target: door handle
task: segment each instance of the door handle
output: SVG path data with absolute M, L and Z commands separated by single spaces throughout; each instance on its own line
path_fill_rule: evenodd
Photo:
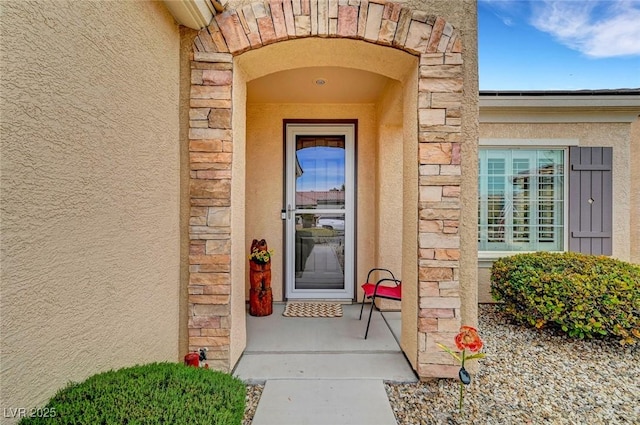
M 291 212 L 293 211 L 293 207 L 292 209 L 291 204 L 288 204 L 287 207 L 287 219 L 291 219 Z

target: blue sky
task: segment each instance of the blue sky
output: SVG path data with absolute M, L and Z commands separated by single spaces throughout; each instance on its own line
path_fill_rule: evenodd
M 640 0 L 478 0 L 479 42 L 479 78 L 480 90 L 560 90 L 640 88 Z

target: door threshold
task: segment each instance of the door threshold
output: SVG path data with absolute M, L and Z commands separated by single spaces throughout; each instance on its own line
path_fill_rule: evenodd
M 316 298 L 303 299 L 305 298 L 298 298 L 294 299 L 289 299 L 283 302 L 295 302 L 322 303 L 329 302 L 345 304 L 352 304 L 355 302 L 352 300 L 338 299 L 324 298 L 320 299 Z

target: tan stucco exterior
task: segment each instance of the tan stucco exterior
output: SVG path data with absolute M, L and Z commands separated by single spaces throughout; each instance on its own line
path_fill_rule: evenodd
M 94 373 L 139 363 L 178 360 L 180 256 L 179 199 L 179 28 L 161 2 L 25 2 L 2 2 L 1 81 L 1 266 L 0 308 L 1 390 L 0 404 L 3 408 L 38 407 L 69 381 L 79 381 Z
M 246 258 L 248 246 L 245 242 L 247 232 L 246 223 L 246 189 L 247 159 L 246 155 L 236 154 L 233 158 L 232 170 L 231 225 L 233 230 L 231 244 L 232 276 L 243 276 L 247 263 Z M 247 126 L 246 115 L 242 112 L 247 110 L 246 101 L 246 76 L 241 72 L 235 72 L 233 86 L 233 102 L 238 113 L 234 114 L 232 122 L 234 144 L 233 148 L 236 153 L 247 152 Z M 233 337 L 230 341 L 230 364 L 235 364 L 240 357 L 246 345 L 246 319 L 245 294 L 241 291 L 232 291 L 231 306 L 231 333 Z
M 638 232 L 633 220 L 638 220 L 638 207 L 632 204 L 637 201 L 638 186 L 637 179 L 633 179 L 634 165 L 637 160 L 637 145 L 640 139 L 634 134 L 626 114 L 619 119 L 607 117 L 607 121 L 620 121 L 618 122 L 592 122 L 607 115 L 604 110 L 597 115 L 590 114 L 570 109 L 562 111 L 557 110 L 546 112 L 544 122 L 540 122 L 540 111 L 531 114 L 527 120 L 526 114 L 520 116 L 515 122 L 497 123 L 492 121 L 508 120 L 513 111 L 504 111 L 501 117 L 495 112 L 484 118 L 481 109 L 480 141 L 487 146 L 491 146 L 491 140 L 513 140 L 513 144 L 521 147 L 528 144 L 534 146 L 545 146 L 549 140 L 562 146 L 564 140 L 566 144 L 586 147 L 613 147 L 613 257 L 626 261 L 637 261 L 637 257 L 632 257 Z M 492 262 L 481 260 L 479 268 L 478 289 L 480 302 L 492 302 L 490 291 L 490 269 Z M 521 140 L 528 140 L 523 146 Z
M 407 239 L 414 242 L 403 248 L 403 212 L 406 205 L 417 205 L 417 181 L 410 176 L 417 175 L 415 160 L 418 153 L 414 143 L 403 143 L 403 138 L 415 139 L 416 126 L 410 126 L 403 132 L 403 113 L 415 115 L 416 100 L 409 95 L 404 98 L 403 93 L 415 93 L 415 66 L 411 58 L 407 58 L 412 70 L 402 86 L 397 80 L 389 80 L 386 89 L 379 94 L 379 101 L 374 104 L 249 104 L 247 111 L 247 136 L 246 247 L 256 237 L 265 237 L 277 254 L 273 260 L 272 281 L 274 300 L 283 300 L 283 225 L 278 213 L 283 201 L 283 186 L 270 184 L 265 181 L 284 181 L 283 136 L 282 124 L 284 119 L 318 119 L 325 120 L 356 119 L 358 124 L 357 151 L 357 202 L 358 206 L 357 225 L 357 252 L 356 289 L 358 302 L 363 298 L 358 283 L 363 282 L 369 269 L 375 266 L 389 267 L 401 278 L 403 253 L 418 249 L 415 243 L 415 225 L 410 225 Z M 402 339 L 408 354 L 417 352 L 417 322 L 408 320 L 402 326 L 406 330 Z M 416 316 L 416 302 L 410 303 L 411 296 L 407 296 L 406 316 L 411 317 L 411 308 Z M 383 299 L 384 308 L 399 308 L 396 303 Z M 409 223 L 416 223 L 418 217 L 414 214 Z M 249 294 L 247 278 L 245 294 Z M 399 187 L 406 187 L 404 195 Z M 415 366 L 415 354 L 411 357 Z M 409 153 L 403 158 L 405 149 Z M 334 45 L 329 50 L 336 51 Z
M 280 212 L 283 202 L 283 185 L 268 185 L 268 179 L 279 182 L 284 182 L 283 135 L 282 123 L 284 119 L 351 119 L 358 119 L 358 163 L 369 164 L 375 163 L 375 143 L 377 136 L 374 105 L 294 105 L 263 104 L 249 106 L 247 112 L 248 131 L 247 136 L 247 156 L 246 241 L 245 246 L 249 246 L 254 238 L 265 238 L 277 254 L 273 257 L 272 274 L 272 283 L 274 300 L 283 301 L 283 259 L 284 253 L 283 228 Z M 363 206 L 358 216 L 358 257 L 373 259 L 366 264 L 358 265 L 358 275 L 367 274 L 361 269 L 373 263 L 375 242 L 375 219 L 374 210 L 363 207 L 375 203 L 375 174 L 368 167 L 360 166 L 358 170 L 358 205 Z M 247 278 L 246 283 L 246 294 L 249 295 Z
M 536 139 L 577 139 L 580 146 L 614 146 L 614 256 L 640 263 L 640 121 L 616 122 L 616 111 L 592 110 L 584 122 L 576 120 L 586 112 L 567 110 L 568 122 L 538 108 L 529 119 L 524 108 L 516 118 L 478 121 L 477 1 L 424 0 L 401 3 L 425 23 L 431 17 L 452 26 L 460 42 L 445 44 L 439 53 L 424 54 L 398 43 L 360 36 L 339 37 L 334 33 L 269 42 L 245 52 L 212 52 L 196 41 L 199 31 L 178 27 L 164 5 L 156 1 L 2 3 L 1 118 L 1 259 L 0 316 L 1 335 L 0 406 L 14 408 L 39 406 L 69 380 L 77 381 L 107 369 L 154 361 L 178 361 L 187 350 L 211 343 L 210 366 L 230 371 L 246 347 L 247 249 L 253 237 L 266 238 L 276 253 L 273 266 L 274 299 L 283 300 L 282 189 L 282 119 L 358 119 L 358 221 L 356 286 L 374 264 L 402 271 L 403 286 L 401 347 L 422 378 L 458 374 L 449 357 L 435 346 L 435 342 L 450 342 L 460 323 L 477 324 L 477 301 L 488 301 L 488 263 L 477 263 L 477 139 Z M 247 104 L 248 82 L 287 69 L 328 65 L 382 74 L 388 81 L 373 103 Z M 229 125 L 200 116 L 206 108 L 229 109 Z M 433 79 L 454 87 L 432 104 Z M 393 27 L 392 18 L 401 8 L 389 6 L 385 30 Z M 229 2 L 229 9 L 253 3 L 245 0 Z M 446 220 L 449 234 L 432 227 Z M 265 176 L 278 183 L 262 185 Z M 434 154 L 433 145 L 444 149 Z
M 404 176 L 404 183 L 402 187 L 403 201 L 404 207 L 402 217 L 403 224 L 402 233 L 402 280 L 409 282 L 419 282 L 418 269 L 415 265 L 414 255 L 410 254 L 418 251 L 418 241 L 415 237 L 416 224 L 419 228 L 419 215 L 417 207 L 418 201 L 419 173 L 415 172 L 407 172 Z M 418 351 L 422 343 L 418 335 L 419 321 L 419 285 L 405 285 L 403 289 L 403 298 L 401 307 L 403 314 L 409 320 L 402 320 L 401 333 L 401 346 L 415 371 L 418 366 Z M 403 128 L 403 138 L 406 142 L 403 146 L 403 162 L 406 166 L 413 163 L 413 167 L 419 166 L 415 160 L 418 155 L 418 147 L 416 143 L 408 142 L 413 140 L 418 128 L 418 120 L 407 119 Z M 416 82 L 407 84 L 404 89 L 403 104 L 403 114 L 408 115 L 416 110 L 418 99 L 407 94 L 416 91 L 418 69 L 417 68 L 409 81 L 416 81 Z
M 630 209 L 631 213 L 630 232 L 630 242 L 631 246 L 630 255 L 630 261 L 640 265 L 640 116 L 631 124 L 631 145 L 630 149 L 631 187 L 631 200 Z
M 244 242 L 242 249 L 247 250 L 253 238 L 265 238 L 276 253 L 272 266 L 272 284 L 274 300 L 279 301 L 284 299 L 283 261 L 284 257 L 283 228 L 280 213 L 283 203 L 284 164 L 283 159 L 283 119 L 356 119 L 358 123 L 357 157 L 358 205 L 359 204 L 357 245 L 358 253 L 356 282 L 363 281 L 369 269 L 378 263 L 400 271 L 402 221 L 395 223 L 396 232 L 386 227 L 381 238 L 379 216 L 402 216 L 392 210 L 402 206 L 401 192 L 394 191 L 399 198 L 383 203 L 377 191 L 381 180 L 376 167 L 382 167 L 381 172 L 401 180 L 403 171 L 401 111 L 391 111 L 384 101 L 377 104 L 247 104 L 245 118 L 240 107 L 235 108 L 234 119 L 246 128 L 246 145 L 243 152 L 246 162 L 246 177 L 237 179 L 245 184 L 244 227 Z M 238 58 L 234 86 L 245 91 L 247 83 L 266 74 L 303 66 L 330 64 L 379 72 L 391 79 L 385 92 L 380 94 L 381 99 L 397 98 L 391 105 L 397 106 L 403 99 L 397 79 L 407 79 L 406 75 L 416 77 L 417 59 L 403 52 L 392 50 L 380 59 L 387 49 L 371 44 L 357 45 L 355 41 L 341 40 L 302 39 L 279 44 L 246 53 Z M 235 291 L 249 299 L 247 252 L 240 257 L 244 260 L 243 280 L 244 292 Z M 236 344 L 240 354 L 247 337 L 241 338 L 232 330 L 232 344 Z M 380 124 L 376 114 L 380 115 L 388 128 L 381 137 L 378 130 Z M 388 155 L 388 161 L 379 162 L 377 158 L 381 149 Z M 359 58 L 353 57 L 354 48 L 364 53 Z M 389 181 L 380 185 L 391 193 Z M 242 152 L 234 143 L 234 153 Z M 299 52 L 314 52 L 310 57 Z M 243 191 L 235 191 L 236 200 Z M 238 360 L 232 355 L 232 365 Z M 415 101 L 412 109 L 415 117 Z M 390 146 L 395 146 L 393 155 Z
M 358 119 L 357 161 L 358 249 L 357 281 L 363 280 L 368 270 L 376 264 L 385 264 L 399 272 L 401 263 L 400 236 L 401 222 L 391 223 L 390 221 L 401 216 L 402 196 L 395 188 L 402 185 L 402 134 L 398 119 L 402 118 L 402 106 L 392 102 L 400 109 L 395 115 L 386 112 L 385 101 L 394 96 L 402 101 L 398 80 L 390 80 L 378 104 L 249 104 L 247 109 L 246 246 L 255 238 L 266 238 L 277 253 L 273 261 L 273 287 L 275 300 L 283 300 L 282 254 L 284 249 L 282 242 L 283 231 L 280 213 L 283 203 L 283 184 L 267 184 L 267 182 L 284 182 L 283 119 L 311 119 L 315 120 Z M 334 64 L 334 57 L 342 58 L 340 65 L 368 70 L 401 79 L 416 66 L 416 59 L 405 53 L 393 50 L 391 59 L 383 61 L 373 61 L 385 50 L 379 46 L 372 45 L 356 46 L 357 41 L 305 39 L 278 45 L 251 53 L 250 58 L 244 56 L 240 66 L 255 70 L 268 70 L 258 75 L 270 74 L 274 69 L 295 67 L 301 50 L 314 52 L 313 65 Z M 368 52 L 363 60 L 358 60 L 351 54 L 356 48 Z M 385 155 L 385 161 L 377 160 L 381 153 Z M 389 63 L 395 64 L 389 71 Z M 248 280 L 246 285 L 248 297 Z M 272 53 L 277 48 L 277 54 Z

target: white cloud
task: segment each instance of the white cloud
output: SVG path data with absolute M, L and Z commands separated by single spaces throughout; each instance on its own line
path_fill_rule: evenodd
M 522 5 L 525 4 L 520 0 L 479 0 L 479 2 L 484 4 L 497 18 L 501 20 L 504 25 L 512 27 L 517 25 L 517 21 L 523 11 Z
M 591 57 L 597 58 L 640 55 L 640 0 L 611 0 L 607 1 L 587 0 L 538 0 L 531 2 L 532 12 L 531 22 L 533 26 L 556 37 L 560 42 Z

